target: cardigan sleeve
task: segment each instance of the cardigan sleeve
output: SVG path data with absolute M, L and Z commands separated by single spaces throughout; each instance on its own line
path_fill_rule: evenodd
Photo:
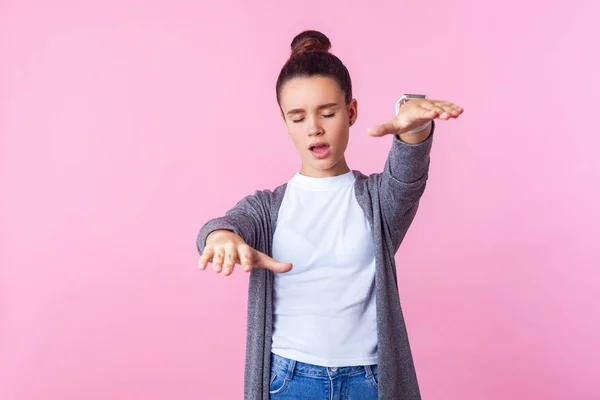
M 416 214 L 420 200 L 424 192 L 428 176 L 430 161 L 430 155 L 435 127 L 434 123 L 430 136 L 420 144 L 408 144 L 402 141 L 394 134 L 393 142 L 383 171 L 380 176 L 380 204 L 384 220 L 391 232 L 394 249 L 397 251 L 404 237 Z
M 206 222 L 201 228 L 197 237 L 197 249 L 201 255 L 206 245 L 206 239 L 210 233 L 216 230 L 228 230 L 240 236 L 248 245 L 257 250 L 261 251 L 262 245 L 261 241 L 264 235 L 262 234 L 270 220 L 270 205 L 272 198 L 272 192 L 268 190 L 258 191 L 253 195 L 246 196 L 236 204 L 233 208 L 226 212 L 224 216 L 212 219 Z

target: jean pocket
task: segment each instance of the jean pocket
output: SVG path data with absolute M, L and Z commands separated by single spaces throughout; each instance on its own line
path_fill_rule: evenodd
M 369 378 L 368 378 L 372 385 L 377 389 L 378 389 L 379 381 L 378 369 L 376 365 L 370 367 L 372 373 L 371 373 Z
M 272 371 L 271 375 L 270 386 L 270 395 L 274 395 L 282 393 L 288 386 L 290 381 L 286 378 L 286 374 L 283 374 L 277 371 Z

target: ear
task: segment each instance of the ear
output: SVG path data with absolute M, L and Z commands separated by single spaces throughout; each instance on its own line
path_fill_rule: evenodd
M 348 106 L 348 113 L 350 121 L 350 126 L 354 125 L 358 117 L 358 103 L 356 99 L 352 99 L 349 105 Z

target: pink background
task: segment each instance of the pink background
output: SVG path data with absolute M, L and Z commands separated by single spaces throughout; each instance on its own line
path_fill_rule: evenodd
M 466 108 L 461 119 L 438 124 L 430 182 L 416 220 L 397 256 L 402 298 L 424 399 L 462 400 L 551 399 L 600 399 L 599 292 L 599 187 L 600 177 L 598 111 L 598 5 L 591 1 L 500 2 L 452 1 L 359 3 L 313 1 L 287 2 L 106 1 L 1 1 L 0 9 L 0 400 L 76 399 L 242 399 L 247 275 L 240 272 L 228 278 L 196 270 L 195 236 L 203 221 L 221 214 L 246 194 L 286 182 L 299 168 L 298 158 L 278 114 L 273 87 L 294 35 L 305 29 L 321 29 L 352 73 L 360 113 L 347 154 L 350 166 L 366 173 L 381 171 L 391 138 L 367 138 L 366 128 L 392 118 L 395 100 L 402 92 L 425 92 L 431 97 L 451 100 Z

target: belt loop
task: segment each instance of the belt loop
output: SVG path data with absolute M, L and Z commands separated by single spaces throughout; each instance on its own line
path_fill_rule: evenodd
M 293 377 L 294 372 L 296 364 L 296 361 L 294 360 L 289 360 L 288 369 L 286 377 L 287 380 L 291 380 Z
M 369 379 L 374 376 L 373 375 L 372 369 L 370 365 L 366 365 L 365 367 L 366 373 L 366 378 Z

